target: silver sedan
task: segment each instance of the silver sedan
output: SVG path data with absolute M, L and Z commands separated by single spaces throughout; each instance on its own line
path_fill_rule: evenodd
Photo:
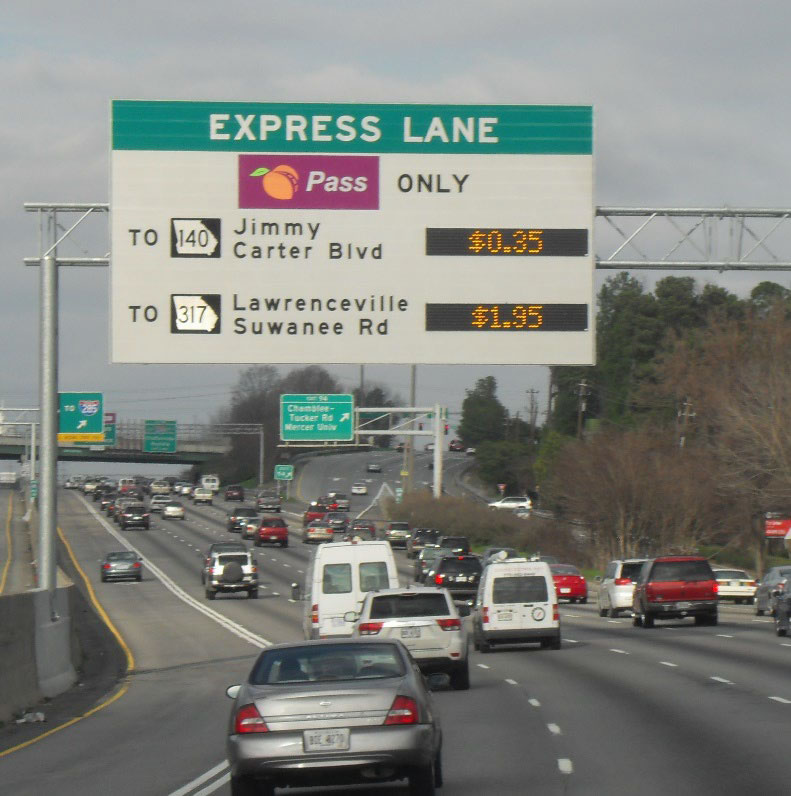
M 442 783 L 441 754 L 442 734 L 429 690 L 402 643 L 394 639 L 338 639 L 275 645 L 261 652 L 246 682 L 226 689 L 233 701 L 226 748 L 231 768 L 231 793 L 235 796 L 273 793 L 275 787 L 294 786 L 304 787 L 372 783 L 408 778 L 411 794 L 433 794 Z
M 110 580 L 116 580 L 133 579 L 141 582 L 143 573 L 142 560 L 138 554 L 130 550 L 109 552 L 105 557 L 100 568 L 100 574 L 102 582 Z

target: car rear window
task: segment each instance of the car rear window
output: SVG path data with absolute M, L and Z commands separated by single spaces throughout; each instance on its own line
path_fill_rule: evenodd
M 339 594 L 350 593 L 352 590 L 351 569 L 351 565 L 347 563 L 339 564 L 326 564 L 323 569 L 322 586 L 322 590 L 324 594 Z
M 467 548 L 469 544 L 468 538 L 461 536 L 444 536 L 441 541 L 444 547 L 456 548 L 460 547 Z
M 406 522 L 390 522 L 388 527 L 392 530 L 409 530 L 410 525 Z
M 375 679 L 404 676 L 405 670 L 404 661 L 395 646 L 390 644 L 335 644 L 323 646 L 289 648 L 264 652 L 257 661 L 250 676 L 250 683 L 254 685 L 292 684 L 298 682 L 312 682 L 346 680 Z
M 548 602 L 546 579 L 541 576 L 534 576 L 523 575 L 519 576 L 506 576 L 494 578 L 492 597 L 494 604 L 536 602 Z
M 253 517 L 257 516 L 258 512 L 254 509 L 239 509 L 231 516 L 242 517 Z
M 277 518 L 268 518 L 262 522 L 267 527 L 285 527 L 285 521 L 281 519 Z
M 107 560 L 132 561 L 137 560 L 137 555 L 133 552 L 122 552 L 112 552 L 107 555 Z
M 747 575 L 746 572 L 738 570 L 720 570 L 714 572 L 715 578 L 719 580 L 736 579 L 747 579 Z
M 408 593 L 401 595 L 385 595 L 373 598 L 371 605 L 370 619 L 406 618 L 430 616 L 449 616 L 450 612 L 445 595 L 440 592 L 435 593 Z
M 248 558 L 246 553 L 223 553 L 217 556 L 217 562 L 219 566 L 224 566 L 231 563 L 237 563 L 241 566 L 245 566 L 248 562 Z
M 448 575 L 481 573 L 482 568 L 481 562 L 477 559 L 473 558 L 456 559 L 451 558 L 441 561 L 439 571 L 443 574 Z
M 636 581 L 644 562 L 629 562 L 622 565 L 620 577 L 625 578 L 629 578 Z
M 649 577 L 650 581 L 659 582 L 686 581 L 701 581 L 714 579 L 710 565 L 705 561 L 661 561 L 654 563 Z
M 580 574 L 579 570 L 575 567 L 570 565 L 551 565 L 551 570 L 554 575 L 575 575 L 579 576 Z

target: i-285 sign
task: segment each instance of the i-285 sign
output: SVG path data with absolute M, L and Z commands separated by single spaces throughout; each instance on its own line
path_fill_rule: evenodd
M 593 115 L 590 106 L 460 105 L 114 101 L 112 105 L 112 358 L 113 362 L 258 363 L 383 363 L 590 364 L 594 362 Z

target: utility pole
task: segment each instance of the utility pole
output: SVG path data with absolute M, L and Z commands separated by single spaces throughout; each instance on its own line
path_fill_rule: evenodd
M 528 401 L 528 421 L 530 429 L 530 441 L 534 443 L 537 438 L 537 429 L 538 405 L 536 396 L 539 392 L 536 388 L 531 388 L 525 392 L 529 396 Z
M 587 405 L 587 398 L 589 391 L 586 379 L 583 379 L 577 386 L 578 401 L 577 424 L 577 437 L 582 439 L 583 431 L 583 420 Z
M 692 403 L 689 398 L 689 396 L 685 396 L 683 404 L 677 413 L 679 432 L 679 447 L 684 449 L 688 424 L 690 419 L 695 417 L 697 415 L 692 410 Z

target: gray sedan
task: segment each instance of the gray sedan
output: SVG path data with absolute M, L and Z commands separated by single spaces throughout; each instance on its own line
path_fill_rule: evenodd
M 138 581 L 142 581 L 142 560 L 138 554 L 129 550 L 109 552 L 103 561 L 100 568 L 100 573 L 102 582 L 113 580 L 133 579 Z
M 273 794 L 275 787 L 294 786 L 302 787 L 384 782 L 407 777 L 411 794 L 433 794 L 442 783 L 440 726 L 427 685 L 403 644 L 396 639 L 366 639 L 313 640 L 269 647 L 261 653 L 245 683 L 227 688 L 227 695 L 235 700 L 231 711 L 226 749 L 231 768 L 231 795 Z

